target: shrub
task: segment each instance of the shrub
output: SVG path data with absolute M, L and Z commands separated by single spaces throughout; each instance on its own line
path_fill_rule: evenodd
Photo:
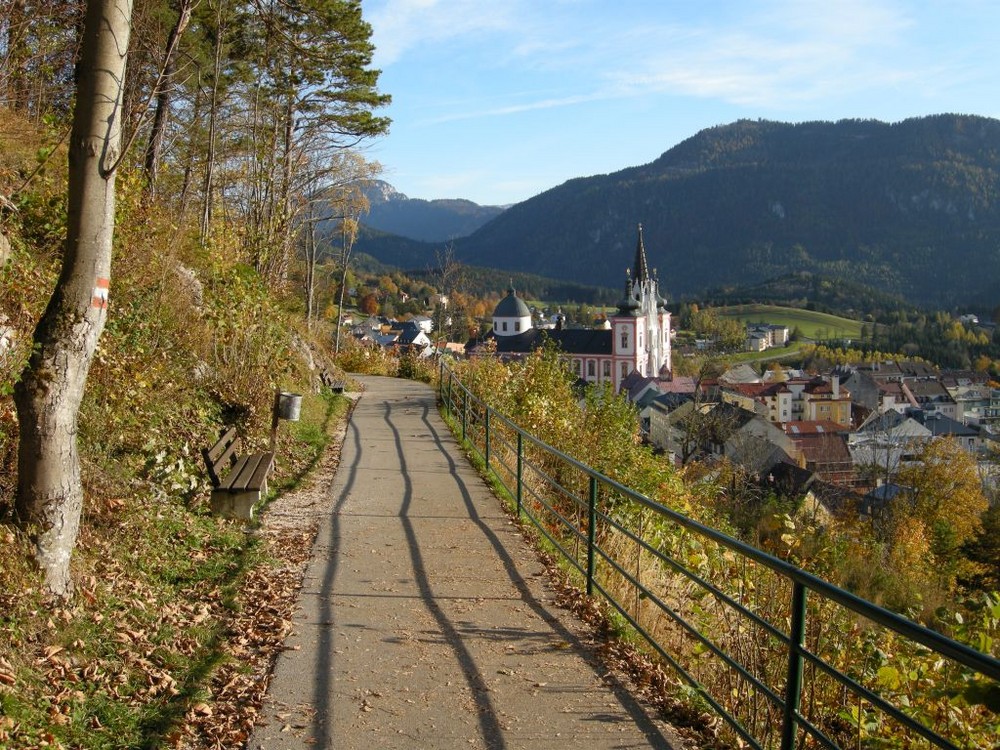
M 361 342 L 350 336 L 342 336 L 340 350 L 336 357 L 336 364 L 347 372 L 362 374 L 392 376 L 397 374 L 399 365 L 398 360 L 389 352 L 374 343 Z

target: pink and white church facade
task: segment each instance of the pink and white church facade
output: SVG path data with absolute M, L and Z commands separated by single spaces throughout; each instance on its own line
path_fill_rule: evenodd
M 535 350 L 547 340 L 556 342 L 580 379 L 593 383 L 610 383 L 617 392 L 626 377 L 634 371 L 645 377 L 670 378 L 672 370 L 671 359 L 670 316 L 664 299 L 659 293 L 659 284 L 655 274 L 650 274 L 640 225 L 633 269 L 627 271 L 624 295 L 617 305 L 617 310 L 608 316 L 608 327 L 596 329 L 569 329 L 558 326 L 554 329 L 540 329 L 533 326 L 529 309 L 511 288 L 494 310 L 492 331 L 482 339 L 471 342 L 466 349 L 472 357 L 487 340 L 495 341 L 496 355 L 507 358 L 520 357 Z

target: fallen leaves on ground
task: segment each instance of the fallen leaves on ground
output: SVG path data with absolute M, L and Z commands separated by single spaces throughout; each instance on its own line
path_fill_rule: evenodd
M 555 589 L 555 604 L 568 610 L 589 627 L 592 641 L 589 645 L 594 648 L 601 662 L 612 674 L 625 677 L 630 684 L 631 692 L 656 707 L 677 730 L 705 750 L 728 748 L 730 744 L 723 744 L 719 736 L 720 720 L 716 715 L 700 711 L 689 702 L 677 697 L 678 679 L 665 670 L 663 661 L 615 636 L 606 604 L 596 597 L 588 597 L 585 592 L 573 584 L 552 556 L 539 552 L 550 584 Z
M 136 569 L 136 560 L 115 555 L 105 537 L 92 530 L 103 518 L 83 529 L 81 543 L 89 546 L 96 562 L 94 571 L 79 578 L 70 604 L 55 604 L 24 615 L 30 627 L 20 631 L 0 626 L 0 644 L 11 648 L 0 656 L 0 694 L 29 694 L 45 714 L 31 724 L 0 715 L 0 748 L 64 747 L 54 733 L 56 727 L 70 728 L 73 722 L 87 721 L 90 731 L 108 732 L 96 714 L 81 720 L 89 701 L 132 706 L 140 713 L 153 702 L 162 704 L 166 716 L 176 707 L 175 719 L 155 744 L 187 750 L 240 747 L 246 742 L 258 717 L 275 660 L 291 630 L 294 606 L 318 526 L 315 509 L 322 502 L 340 455 L 337 443 L 330 447 L 305 485 L 272 502 L 255 533 L 262 563 L 247 570 L 238 581 L 235 602 L 225 594 L 219 581 L 199 579 L 182 589 L 154 589 Z M 175 542 L 191 559 L 213 557 L 212 548 L 187 548 L 182 527 Z M 127 539 L 133 519 L 116 518 L 114 532 Z M 200 659 L 209 669 L 207 678 L 197 674 Z M 143 565 L 157 565 L 156 561 L 142 560 Z M 119 738 L 125 744 L 134 738 Z
M 281 497 L 265 512 L 259 534 L 266 546 L 265 553 L 271 562 L 270 566 L 249 571 L 241 585 L 236 608 L 228 620 L 224 649 L 230 657 L 213 673 L 210 699 L 196 703 L 186 713 L 182 725 L 169 739 L 174 747 L 188 749 L 240 747 L 248 740 L 257 720 L 272 674 L 274 663 L 292 629 L 295 604 L 318 528 L 315 512 L 307 512 L 321 502 L 339 461 L 339 441 L 335 441 L 306 486 Z

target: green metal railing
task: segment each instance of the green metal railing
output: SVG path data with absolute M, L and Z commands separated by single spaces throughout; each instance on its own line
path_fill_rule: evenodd
M 972 685 L 997 695 L 1000 669 L 998 660 L 860 598 L 790 564 L 698 522 L 619 483 L 532 436 L 472 394 L 442 362 L 439 396 L 462 438 L 516 502 L 516 507 L 584 579 L 588 596 L 597 593 L 672 667 L 695 698 L 716 714 L 751 748 L 798 747 L 990 747 L 995 739 L 968 744 L 968 727 L 956 721 L 940 691 Z M 901 681 L 936 692 L 930 708 L 922 707 L 920 694 L 885 689 L 885 684 Z M 844 628 L 851 630 L 858 652 L 843 654 Z M 968 715 L 994 717 L 988 709 L 975 706 Z M 930 685 L 926 679 L 929 668 L 937 675 Z M 874 731 L 884 723 L 892 731 Z M 723 638 L 718 623 L 727 623 Z

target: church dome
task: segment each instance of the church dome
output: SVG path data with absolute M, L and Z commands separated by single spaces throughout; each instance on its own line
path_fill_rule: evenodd
M 631 280 L 630 275 L 627 275 L 625 286 L 625 292 L 623 298 L 616 304 L 620 315 L 628 315 L 637 316 L 641 307 L 639 298 L 635 294 Z
M 509 288 L 507 296 L 498 303 L 493 314 L 493 318 L 519 318 L 530 317 L 531 313 L 524 301 L 517 297 L 513 288 Z

